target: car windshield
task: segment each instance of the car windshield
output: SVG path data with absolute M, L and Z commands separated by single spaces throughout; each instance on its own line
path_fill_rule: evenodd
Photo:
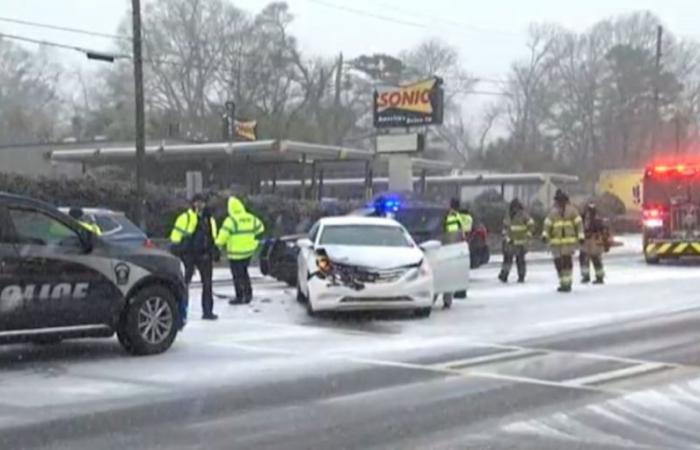
M 373 246 L 380 247 L 410 247 L 413 245 L 403 229 L 396 226 L 372 225 L 328 225 L 323 228 L 322 234 L 320 240 L 320 245 Z

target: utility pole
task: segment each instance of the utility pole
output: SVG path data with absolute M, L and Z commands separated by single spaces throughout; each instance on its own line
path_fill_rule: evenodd
M 656 49 L 655 68 L 655 72 L 653 84 L 653 107 L 654 121 L 652 129 L 651 150 L 652 155 L 655 154 L 657 144 L 660 125 L 660 113 L 659 109 L 660 85 L 662 48 L 663 28 L 660 24 L 657 28 Z
M 145 206 L 145 183 L 144 176 L 145 138 L 145 120 L 144 101 L 143 74 L 141 9 L 140 0 L 132 0 L 133 52 L 135 104 L 135 119 L 136 173 L 136 198 L 137 202 L 136 217 L 137 222 L 144 231 L 146 227 Z

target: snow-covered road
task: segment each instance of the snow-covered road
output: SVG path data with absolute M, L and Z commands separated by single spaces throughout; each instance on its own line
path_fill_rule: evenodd
M 199 288 L 191 288 L 191 319 L 171 350 L 160 356 L 137 358 L 126 356 L 114 340 L 73 341 L 50 347 L 14 346 L 0 348 L 0 429 L 16 437 L 20 427 L 34 423 L 71 424 L 72 418 L 87 414 L 106 415 L 145 405 L 166 404 L 180 398 L 200 399 L 217 391 L 242 393 L 292 382 L 297 388 L 279 392 L 282 397 L 300 395 L 303 390 L 297 383 L 334 379 L 359 370 L 398 371 L 433 375 L 459 375 L 457 360 L 480 368 L 470 376 L 493 383 L 520 383 L 533 389 L 564 388 L 609 395 L 608 389 L 584 389 L 574 385 L 617 370 L 645 371 L 647 360 L 637 362 L 633 355 L 646 352 L 664 340 L 664 332 L 627 341 L 623 348 L 615 348 L 619 341 L 597 341 L 594 347 L 540 355 L 547 339 L 609 327 L 623 331 L 629 324 L 686 313 L 692 315 L 700 306 L 700 294 L 697 289 L 700 266 L 685 264 L 653 267 L 645 265 L 632 243 L 617 249 L 608 262 L 608 283 L 604 286 L 575 286 L 572 295 L 556 294 L 556 277 L 552 266 L 542 261 L 530 266 L 527 284 L 499 284 L 496 264 L 474 271 L 468 299 L 458 300 L 451 311 L 436 307 L 428 320 L 399 315 L 358 315 L 311 319 L 296 302 L 293 289 L 254 273 L 255 303 L 233 306 L 219 299 L 214 307 L 221 320 L 212 323 L 199 320 Z M 556 409 L 542 419 L 513 421 L 498 428 L 503 433 L 530 435 L 556 418 Z M 535 364 L 492 366 L 501 350 L 511 357 L 546 357 Z M 216 283 L 215 292 L 232 295 L 232 286 L 224 281 Z M 261 399 L 235 397 L 249 408 L 265 404 Z M 686 376 L 695 378 L 693 364 L 683 363 Z M 361 392 L 377 388 L 369 377 Z M 214 278 L 227 279 L 226 270 L 218 270 Z M 347 395 L 339 385 L 337 392 L 331 388 L 329 395 Z M 191 406 L 193 413 L 207 405 Z M 671 332 L 669 346 L 678 337 Z M 552 375 L 568 369 L 571 373 Z M 361 374 L 353 382 L 362 383 Z

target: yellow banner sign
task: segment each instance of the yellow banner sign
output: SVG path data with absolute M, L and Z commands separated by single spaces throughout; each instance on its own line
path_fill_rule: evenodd
M 254 120 L 250 121 L 235 121 L 235 134 L 240 137 L 247 140 L 252 141 L 257 140 L 257 121 Z

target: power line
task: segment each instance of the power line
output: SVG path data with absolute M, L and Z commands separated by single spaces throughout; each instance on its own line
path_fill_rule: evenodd
M 309 0 L 309 1 L 326 7 L 344 11 L 366 17 L 371 17 L 377 19 L 402 25 L 426 29 L 430 28 L 428 25 L 416 22 L 408 21 L 370 12 L 365 10 L 358 9 L 324 1 L 325 0 Z
M 56 30 L 73 33 L 105 38 L 116 39 L 131 40 L 131 36 L 104 33 L 87 30 L 42 23 L 6 17 L 0 17 L 0 21 L 39 28 Z
M 511 32 L 500 30 L 479 27 L 474 25 L 456 21 L 442 17 L 432 15 L 428 15 L 423 11 L 419 11 L 380 1 L 373 1 L 374 4 L 410 15 L 419 18 L 424 18 L 439 22 L 462 29 L 467 29 L 476 32 L 498 34 L 508 36 L 522 36 L 522 33 Z
M 318 4 L 326 7 L 335 9 L 366 17 L 371 17 L 380 20 L 397 24 L 425 29 L 434 29 L 435 27 L 424 22 L 411 21 L 403 19 L 399 19 L 389 16 L 362 9 L 354 8 L 322 0 L 307 0 L 310 2 Z M 435 21 L 440 21 L 464 30 L 467 29 L 476 32 L 499 34 L 513 36 L 523 36 L 519 33 L 475 27 L 475 26 L 433 16 L 427 16 L 422 13 L 414 12 L 410 14 L 416 17 L 428 18 Z M 410 10 L 383 3 L 384 7 L 388 7 L 397 11 L 402 11 L 409 12 Z
M 98 51 L 90 49 L 84 47 L 74 46 L 53 41 L 35 39 L 17 35 L 0 32 L 0 38 L 2 38 L 52 47 L 76 51 L 87 54 L 108 56 L 117 59 L 132 59 L 132 55 Z M 155 64 L 177 65 L 181 66 L 186 64 L 182 62 L 165 59 L 143 58 L 144 62 Z M 241 53 L 236 56 L 243 59 L 255 57 L 259 58 L 260 54 L 246 53 Z M 202 67 L 194 65 L 193 67 Z

